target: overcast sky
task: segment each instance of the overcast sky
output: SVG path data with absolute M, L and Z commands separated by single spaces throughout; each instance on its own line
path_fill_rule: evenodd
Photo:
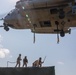
M 44 60 L 45 55 L 46 57 L 45 61 L 43 65 L 44 66 L 55 66 L 55 69 L 56 75 L 76 75 L 76 29 L 73 29 L 71 34 L 66 34 L 65 37 L 61 38 L 60 36 L 60 42 L 58 45 L 56 41 L 57 41 L 56 36 L 55 34 L 36 34 L 36 41 L 34 45 L 33 40 L 33 33 L 31 33 L 31 30 L 19 30 L 11 29 L 7 32 L 2 28 L 0 28 L 0 67 L 7 67 L 7 61 L 14 62 L 16 62 L 16 60 L 18 56 L 18 54 L 22 53 L 22 58 L 23 60 L 24 56 L 27 56 L 29 63 L 28 61 L 28 66 L 31 66 L 33 61 L 34 61 L 40 57 Z M 15 2 L 19 0 L 0 0 L 0 15 L 6 14 L 7 13 L 16 7 L 13 6 L 15 6 Z M 9 63 L 8 66 L 10 67 L 14 67 L 15 65 L 15 63 Z M 4 22 L 0 21 L 0 25 L 2 25 L 2 23 Z M 21 65 L 22 67 L 22 63 L 21 61 Z

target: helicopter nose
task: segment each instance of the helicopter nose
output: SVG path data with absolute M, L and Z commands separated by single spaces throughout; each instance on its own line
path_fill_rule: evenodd
M 11 19 L 11 15 L 9 14 L 7 14 L 4 19 L 4 21 L 12 20 Z

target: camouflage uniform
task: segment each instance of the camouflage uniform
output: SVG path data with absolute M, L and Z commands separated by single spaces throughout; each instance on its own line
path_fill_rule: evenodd
M 28 60 L 26 56 L 25 57 L 23 60 L 23 67 L 26 66 L 27 67 Z
M 40 60 L 42 60 L 40 56 L 39 60 L 37 60 L 34 62 L 33 62 L 32 66 L 35 67 L 42 67 L 42 63 L 45 63 Z
M 17 64 L 19 68 L 21 64 L 20 60 L 21 62 L 22 58 L 21 60 L 21 54 L 19 54 L 19 57 L 17 59 L 16 66 L 14 67 L 17 67 Z

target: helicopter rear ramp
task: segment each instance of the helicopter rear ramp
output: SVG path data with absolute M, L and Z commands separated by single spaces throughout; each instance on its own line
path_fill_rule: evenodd
M 42 68 L 37 67 L 33 67 L 21 68 L 14 68 L 10 67 L 4 68 L 0 68 L 0 75 L 55 75 L 55 71 L 54 66 L 50 67 L 40 67 Z

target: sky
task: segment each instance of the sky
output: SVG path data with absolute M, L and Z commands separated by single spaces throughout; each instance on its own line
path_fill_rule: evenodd
M 27 29 L 22 30 L 18 30 L 10 28 L 11 29 L 7 32 L 2 28 L 0 28 L 0 67 L 7 67 L 7 61 L 14 62 L 16 62 L 16 60 L 19 54 L 23 55 L 21 57 L 23 60 L 24 56 L 27 56 L 28 60 L 28 66 L 32 66 L 32 63 L 41 56 L 43 61 L 46 55 L 45 63 L 44 61 L 43 66 L 55 66 L 55 74 L 58 75 L 76 75 L 76 29 L 73 29 L 71 33 L 72 34 L 66 34 L 65 37 L 60 37 L 60 41 L 58 45 L 57 43 L 57 39 L 56 36 L 58 35 L 54 34 L 36 34 L 36 41 L 37 42 L 33 43 L 33 33 L 31 33 L 31 30 L 25 30 Z M 0 15 L 5 14 L 6 14 L 11 11 L 11 10 L 15 8 L 14 6 L 15 6 L 17 0 L 0 0 Z M 15 67 L 16 63 L 8 63 L 8 67 Z M 0 21 L 0 25 L 4 24 L 3 23 L 3 21 Z M 21 67 L 22 65 L 22 60 L 21 62 Z

